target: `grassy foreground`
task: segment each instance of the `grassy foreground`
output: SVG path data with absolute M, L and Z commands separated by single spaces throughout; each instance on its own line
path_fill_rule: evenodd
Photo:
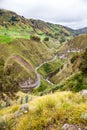
M 87 119 L 86 114 L 87 116 L 87 99 L 83 97 L 78 93 L 66 92 L 57 92 L 53 94 L 49 94 L 41 97 L 35 97 L 30 101 L 29 102 L 29 112 L 19 117 L 15 118 L 14 116 L 14 112 L 16 112 L 20 107 L 20 105 L 15 104 L 12 106 L 1 110 L 0 113 L 0 119 L 4 118 L 4 120 L 3 121 L 6 127 L 6 130 L 61 130 L 62 126 L 66 123 L 77 125 L 84 128 L 85 126 L 86 128 Z M 3 130 L 4 130 L 4 128 L 0 129 Z M 1 119 L 0 121 L 1 123 Z

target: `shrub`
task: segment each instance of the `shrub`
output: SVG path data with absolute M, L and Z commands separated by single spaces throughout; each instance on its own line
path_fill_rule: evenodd
M 45 41 L 49 41 L 49 37 L 45 37 L 44 40 Z
M 30 38 L 32 40 L 38 41 L 39 42 L 40 41 L 40 37 L 36 35 L 31 35 Z
M 16 16 L 12 16 L 10 20 L 11 21 L 16 21 Z
M 66 39 L 62 38 L 60 39 L 60 43 L 62 43 L 66 41 L 64 40 Z
M 10 22 L 16 22 L 20 20 L 19 18 L 14 15 L 13 15 L 10 20 Z

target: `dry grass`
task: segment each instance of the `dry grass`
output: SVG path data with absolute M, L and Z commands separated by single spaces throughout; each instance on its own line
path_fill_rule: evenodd
M 83 113 L 87 113 L 87 99 L 83 98 L 79 93 L 65 92 L 55 92 L 57 93 L 46 95 L 41 97 L 33 98 L 33 100 L 29 102 L 29 107 L 30 109 L 28 113 L 24 115 L 17 119 L 14 119 L 14 122 L 17 122 L 16 126 L 13 128 L 16 130 L 49 130 L 50 124 L 52 128 L 51 130 L 55 130 L 59 127 L 61 130 L 61 126 L 65 123 L 74 124 L 84 126 L 86 126 L 86 119 L 81 118 L 81 116 Z M 4 108 L 0 113 L 1 116 L 3 112 L 5 115 L 9 115 L 11 116 L 14 111 L 17 110 L 17 106 L 15 105 L 10 108 L 4 110 Z M 19 121 L 20 119 L 20 123 Z

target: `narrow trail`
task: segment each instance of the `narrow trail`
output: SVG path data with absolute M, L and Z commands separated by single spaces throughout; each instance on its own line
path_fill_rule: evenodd
M 54 83 L 53 83 L 49 80 L 49 76 L 48 78 L 47 76 L 46 81 L 52 85 L 54 85 Z

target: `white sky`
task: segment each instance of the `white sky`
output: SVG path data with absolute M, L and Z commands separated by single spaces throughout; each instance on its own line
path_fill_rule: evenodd
M 68 26 L 75 29 L 78 28 L 87 27 L 87 0 L 0 0 L 0 8 L 2 8 L 6 9 L 11 10 L 19 14 L 20 15 L 22 15 L 27 18 L 42 19 L 40 20 L 48 21 L 54 23 L 61 24 L 67 26 Z

